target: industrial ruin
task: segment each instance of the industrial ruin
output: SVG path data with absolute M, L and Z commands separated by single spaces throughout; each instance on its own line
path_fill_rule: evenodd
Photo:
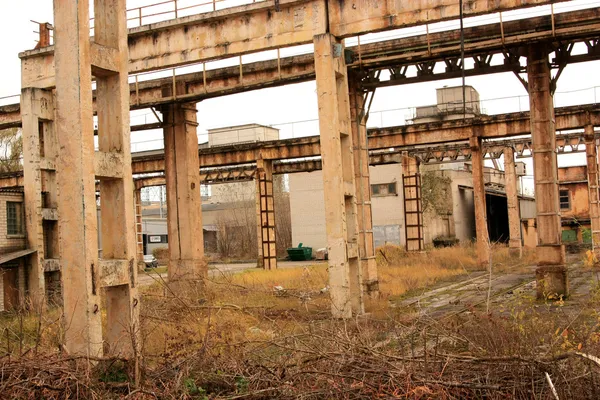
M 562 2 L 547 0 L 395 1 L 265 0 L 237 6 L 210 11 L 182 16 L 176 0 L 158 22 L 148 22 L 144 8 L 126 11 L 126 0 L 94 1 L 93 21 L 89 21 L 89 0 L 54 0 L 54 23 L 39 23 L 39 45 L 19 53 L 22 69 L 20 103 L 0 106 L 0 129 L 21 127 L 23 140 L 23 170 L 0 175 L 0 215 L 7 215 L 6 242 L 0 262 L 6 272 L 1 306 L 8 308 L 24 297 L 41 304 L 58 295 L 68 329 L 63 344 L 70 354 L 135 356 L 138 341 L 130 337 L 140 324 L 138 271 L 155 243 L 168 242 L 168 280 L 175 292 L 208 277 L 205 248 L 217 242 L 214 218 L 202 198 L 200 186 L 236 182 L 245 184 L 249 209 L 253 209 L 258 266 L 267 270 L 278 269 L 276 201 L 274 186 L 278 176 L 288 175 L 286 201 L 292 232 L 289 241 L 327 250 L 331 316 L 345 320 L 365 313 L 365 300 L 379 296 L 376 247 L 393 241 L 410 251 L 421 251 L 437 237 L 475 238 L 479 264 L 489 263 L 491 242 L 505 238 L 513 254 L 520 254 L 524 246 L 535 247 L 537 291 L 540 298 L 550 293 L 563 298 L 569 295 L 569 274 L 563 237 L 588 235 L 594 252 L 600 257 L 600 210 L 597 130 L 600 120 L 598 103 L 555 108 L 553 98 L 561 72 L 571 64 L 600 59 L 600 9 L 590 8 L 502 22 L 502 12 Z M 196 103 L 210 98 L 316 80 L 319 122 L 315 135 L 281 140 L 276 129 L 255 125 L 215 130 L 206 144 L 198 143 Z M 512 72 L 529 93 L 529 111 L 487 116 L 480 108 L 478 91 L 470 85 L 438 89 L 436 105 L 421 107 L 406 125 L 366 129 L 371 103 L 378 88 L 497 73 Z M 423 173 L 449 162 L 462 162 L 461 171 L 446 171 L 450 212 L 437 222 L 425 219 L 422 201 Z M 500 12 L 500 22 L 361 43 L 363 35 Z M 160 209 L 160 228 L 147 229 L 141 203 L 144 188 L 164 185 L 168 213 Z M 164 150 L 131 152 L 131 131 L 163 130 Z M 585 233 L 564 234 L 570 201 L 580 205 L 587 223 Z M 520 187 L 521 165 L 517 157 L 533 157 L 535 197 L 524 195 Z M 558 172 L 557 155 L 586 150 L 587 166 Z M 131 126 L 130 109 L 160 112 L 157 122 Z M 277 58 L 244 64 L 241 56 L 276 49 Z M 311 54 L 280 57 L 280 49 L 309 44 L 315 47 Z M 206 70 L 206 62 L 239 57 L 238 66 Z M 504 172 L 484 166 L 484 161 L 502 158 Z M 172 70 L 171 76 L 143 80 L 144 73 Z M 197 72 L 177 73 L 176 67 L 197 65 Z M 212 208 L 227 213 L 226 202 L 214 200 Z M 504 225 L 490 224 L 492 208 Z M 576 44 L 588 50 L 574 54 Z M 102 309 L 107 319 L 103 333 Z

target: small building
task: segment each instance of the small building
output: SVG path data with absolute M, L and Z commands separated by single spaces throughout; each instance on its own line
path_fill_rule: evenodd
M 425 165 L 421 167 L 421 178 L 423 205 L 423 237 L 425 246 L 431 244 L 438 238 L 455 238 L 461 241 L 471 241 L 476 237 L 474 210 L 472 169 L 470 163 L 457 163 Z M 406 241 L 403 187 L 402 183 L 403 173 L 401 164 L 369 166 L 371 190 L 371 199 L 374 243 L 376 247 L 386 244 L 405 245 Z M 323 183 L 321 171 L 289 174 L 291 216 L 292 220 L 292 240 L 294 244 L 301 243 L 306 246 L 316 248 L 323 248 L 327 246 Z M 504 172 L 487 166 L 484 170 L 484 178 L 486 189 L 486 202 L 490 240 L 497 242 L 507 242 L 509 238 L 508 217 L 506 194 L 504 190 Z M 519 196 L 520 211 L 522 218 L 535 218 L 535 199 L 525 196 Z
M 22 189 L 1 189 L 0 194 L 0 237 L 0 311 L 8 311 L 19 307 L 22 303 L 23 295 L 27 287 L 26 256 L 34 252 L 27 249 L 24 204 L 24 195 Z
M 463 102 L 463 86 L 456 86 L 454 87 L 445 87 L 436 89 L 437 104 L 428 106 L 416 107 L 413 123 L 424 123 L 446 121 L 467 118 L 471 118 L 482 115 L 479 94 L 472 86 L 465 86 L 464 90 L 465 96 L 465 101 Z
M 575 244 L 591 244 L 590 214 L 589 195 L 587 171 L 587 166 L 571 166 L 558 168 L 559 192 L 562 232 L 562 240 L 567 246 Z

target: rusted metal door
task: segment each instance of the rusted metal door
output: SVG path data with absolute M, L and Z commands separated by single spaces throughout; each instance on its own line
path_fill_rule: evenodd
M 12 310 L 18 307 L 19 303 L 18 282 L 18 268 L 4 268 L 0 270 L 2 274 L 4 293 L 4 306 L 5 310 Z

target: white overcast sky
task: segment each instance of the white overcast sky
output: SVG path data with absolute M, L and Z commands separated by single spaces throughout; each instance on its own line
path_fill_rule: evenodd
M 317 134 L 318 126 L 315 121 L 288 125 L 276 125 L 296 121 L 316 120 L 317 116 L 317 100 L 314 82 L 250 92 L 208 100 L 198 103 L 199 138 L 206 141 L 205 129 L 249 123 L 258 123 L 280 127 L 282 137 Z M 20 90 L 20 62 L 17 53 L 35 47 L 37 26 L 29 21 L 53 21 L 51 0 L 0 0 L 0 40 L 2 52 L 0 97 L 18 94 Z M 412 112 L 411 107 L 435 104 L 435 89 L 446 85 L 451 86 L 460 85 L 460 79 L 448 80 L 378 89 L 373 103 L 369 126 L 395 125 L 403 122 Z M 490 114 L 528 110 L 527 93 L 519 81 L 510 73 L 467 78 L 466 83 L 473 86 L 479 92 L 483 109 Z M 591 103 L 600 98 L 600 77 L 597 61 L 567 66 L 559 81 L 554 105 L 559 106 Z M 161 132 L 137 132 L 132 135 L 133 143 L 151 140 L 155 142 L 134 144 L 132 150 L 141 150 L 149 146 L 156 147 L 160 142 Z M 576 0 L 555 5 L 555 12 L 600 6 L 600 0 Z M 504 20 L 533 16 L 548 12 L 549 7 L 503 13 Z M 583 155 L 559 157 L 559 164 L 585 163 Z M 148 111 L 132 114 L 132 124 L 141 123 L 152 118 Z M 465 24 L 498 22 L 498 14 L 477 19 L 468 19 Z M 159 0 L 130 0 L 127 8 L 159 2 Z M 227 0 L 221 3 L 221 7 L 251 2 L 247 0 Z M 180 7 L 205 2 L 205 0 L 179 0 Z M 210 64 L 209 69 L 226 64 L 231 66 L 234 60 Z M 0 99 L 0 105 L 16 102 L 19 98 L 9 99 Z M 441 24 L 430 28 L 430 32 L 449 26 Z M 244 62 L 254 61 L 257 57 L 245 56 Z M 287 54 L 297 53 L 300 49 L 288 49 Z M 301 49 L 310 51 L 310 46 Z M 395 110 L 383 113 L 376 111 Z M 369 36 L 360 40 L 366 42 Z

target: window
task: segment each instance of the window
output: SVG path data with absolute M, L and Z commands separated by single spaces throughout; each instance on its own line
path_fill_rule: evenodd
M 570 210 L 570 199 L 569 190 L 561 190 L 559 191 L 559 195 L 560 209 L 563 210 Z
M 7 202 L 7 235 L 24 235 L 23 224 L 23 207 L 21 202 Z
M 397 185 L 396 181 L 391 183 L 379 184 L 375 184 L 371 185 L 372 195 L 375 196 L 393 196 L 397 195 Z

